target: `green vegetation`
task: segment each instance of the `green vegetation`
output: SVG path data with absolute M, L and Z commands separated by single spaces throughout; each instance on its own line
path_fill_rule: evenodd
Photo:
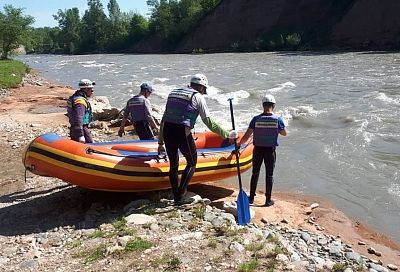
M 333 272 L 343 272 L 347 267 L 347 265 L 345 264 L 338 263 L 334 265 L 331 270 Z
M 217 228 L 216 230 L 217 236 L 221 236 L 232 237 L 240 235 L 238 234 L 243 234 L 248 232 L 248 229 L 244 228 L 235 228 L 224 226 L 220 228 Z
M 104 258 L 106 250 L 106 246 L 105 245 L 101 245 L 96 248 L 87 256 L 85 260 L 85 264 L 89 264 L 94 262 L 100 259 Z
M 264 247 L 264 243 L 262 242 L 254 242 L 244 247 L 249 251 L 254 252 L 256 252 L 262 250 Z
M 17 87 L 21 82 L 24 75 L 30 71 L 29 67 L 23 63 L 18 61 L 12 60 L 0 60 L 0 88 L 4 88 L 5 89 Z
M 181 266 L 181 261 L 176 257 L 174 256 L 166 255 L 161 258 L 151 261 L 151 264 L 153 267 L 166 266 L 164 270 L 165 271 L 170 271 L 179 270 L 180 264 Z
M 208 242 L 207 246 L 214 249 L 217 247 L 218 243 L 219 242 L 215 239 L 210 239 Z
M 58 23 L 58 27 L 33 28 L 29 27 L 34 21 L 34 17 L 22 15 L 23 8 L 15 8 L 10 5 L 4 5 L 5 14 L 0 13 L 0 40 L 3 46 L 2 58 L 7 58 L 8 53 L 22 44 L 26 47 L 27 52 L 34 53 L 60 53 L 69 54 L 115 52 L 126 51 L 142 40 L 157 34 L 161 37 L 164 49 L 171 49 L 179 42 L 181 38 L 194 28 L 198 21 L 219 4 L 220 0 L 150 0 L 146 1 L 151 13 L 149 19 L 135 12 L 125 12 L 121 11 L 117 0 L 109 0 L 106 10 L 100 0 L 87 0 L 87 9 L 82 11 L 75 7 L 63 10 L 59 9 L 53 17 Z M 197 53 L 203 53 L 200 48 Z
M 101 238 L 106 237 L 109 235 L 104 231 L 100 230 L 96 230 L 88 236 L 90 237 L 88 238 Z
M 204 205 L 200 205 L 200 206 L 195 207 L 192 212 L 194 217 L 198 218 L 199 219 L 203 219 L 205 214 L 206 208 Z
M 153 246 L 153 243 L 142 239 L 140 238 L 135 238 L 135 239 L 128 241 L 127 245 L 126 243 L 125 250 L 128 251 L 143 251 Z
M 0 59 L 8 59 L 11 52 L 15 49 L 17 49 L 22 42 L 23 35 L 27 32 L 29 26 L 34 22 L 34 18 L 31 16 L 24 16 L 22 8 L 15 8 L 11 5 L 4 5 L 4 12 L 0 12 L 0 41 L 1 45 L 0 49 L 1 55 Z
M 259 265 L 258 260 L 252 259 L 254 260 L 252 260 L 248 262 L 242 263 L 239 267 L 239 272 L 248 272 L 255 271 Z

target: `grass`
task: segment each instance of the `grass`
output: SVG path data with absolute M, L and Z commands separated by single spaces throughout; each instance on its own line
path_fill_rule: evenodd
M 153 243 L 149 241 L 144 240 L 140 238 L 135 238 L 135 239 L 128 241 L 125 247 L 125 250 L 128 251 L 143 251 L 153 246 Z
M 129 235 L 130 236 L 134 235 L 136 233 L 135 230 L 128 228 L 126 219 L 124 218 L 118 218 L 112 222 L 112 224 L 115 230 L 115 234 L 119 236 L 125 236 Z
M 167 267 L 163 270 L 166 271 L 171 271 L 178 270 L 181 264 L 181 261 L 176 257 L 170 255 L 166 255 L 161 258 L 151 261 L 152 266 L 155 267 L 162 266 Z
M 259 265 L 258 260 L 252 259 L 254 260 L 252 260 L 248 262 L 242 263 L 239 267 L 238 271 L 241 272 L 251 272 L 256 270 L 258 266 Z
M 108 235 L 105 231 L 99 230 L 95 230 L 95 231 L 88 236 L 88 237 L 92 239 L 95 238 L 103 238 L 108 236 Z
M 215 239 L 210 239 L 208 242 L 207 246 L 214 249 L 217 247 L 218 243 L 219 242 Z
M 85 264 L 89 264 L 94 262 L 100 259 L 104 258 L 106 249 L 105 245 L 100 245 L 89 254 L 85 260 Z
M 248 232 L 248 229 L 244 228 L 234 228 L 226 226 L 222 226 L 224 227 L 216 228 L 216 230 L 217 236 L 221 236 L 232 237 L 237 236 L 241 234 L 244 234 Z
M 252 242 L 254 243 L 250 243 L 250 244 L 245 246 L 245 247 L 248 251 L 255 252 L 262 250 L 264 247 L 264 243 L 262 242 Z
M 205 214 L 206 208 L 204 205 L 200 205 L 202 206 L 195 207 L 192 212 L 194 217 L 201 219 L 203 219 Z
M 21 82 L 24 75 L 30 71 L 30 68 L 25 64 L 19 61 L 13 60 L 0 60 L 0 88 L 6 89 L 11 88 L 17 87 Z
M 334 272 L 343 272 L 347 267 L 347 265 L 346 264 L 338 263 L 339 264 L 335 264 L 332 268 L 331 271 Z

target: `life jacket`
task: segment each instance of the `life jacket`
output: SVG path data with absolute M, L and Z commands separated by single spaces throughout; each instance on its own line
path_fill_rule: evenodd
M 193 128 L 199 113 L 197 109 L 193 107 L 192 100 L 194 95 L 199 92 L 191 88 L 178 88 L 180 89 L 175 89 L 169 94 L 166 106 L 166 109 L 163 117 L 163 121 L 169 123 L 180 124 L 188 127 Z
M 92 121 L 93 117 L 91 105 L 87 98 L 85 96 L 82 91 L 78 90 L 73 95 L 68 98 L 67 103 L 67 111 L 71 125 L 73 123 L 74 118 L 73 118 L 76 113 L 75 109 L 78 104 L 85 106 L 85 112 L 83 118 L 83 125 L 87 125 Z
M 279 116 L 274 114 L 268 115 L 261 114 L 261 115 L 255 117 L 255 126 L 253 134 L 253 143 L 255 146 L 274 147 L 279 146 L 277 141 L 279 133 L 278 124 L 278 120 Z
M 128 111 L 129 117 L 132 122 L 140 121 L 144 121 L 146 120 L 146 116 L 145 112 L 146 112 L 145 108 L 145 104 L 146 98 L 142 95 L 137 95 L 128 100 L 126 110 Z

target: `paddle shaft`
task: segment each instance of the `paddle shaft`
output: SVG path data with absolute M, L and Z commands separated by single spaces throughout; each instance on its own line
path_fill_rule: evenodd
M 237 140 L 235 137 L 234 142 L 235 146 L 235 150 L 236 164 L 238 177 L 239 183 L 239 189 L 242 190 L 242 183 L 240 169 L 239 159 L 238 150 Z M 235 130 L 235 124 L 233 110 L 232 98 L 229 99 L 230 106 L 230 110 L 232 126 L 232 129 Z

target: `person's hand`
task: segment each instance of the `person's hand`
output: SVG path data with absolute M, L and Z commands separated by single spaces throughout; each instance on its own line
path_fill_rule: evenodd
M 125 134 L 124 127 L 120 127 L 120 129 L 118 131 L 118 136 L 121 137 Z
M 164 145 L 160 144 L 158 146 L 158 155 L 162 155 L 165 154 L 166 151 Z
M 84 136 L 80 136 L 78 140 L 79 142 L 84 143 L 85 143 L 85 139 Z

